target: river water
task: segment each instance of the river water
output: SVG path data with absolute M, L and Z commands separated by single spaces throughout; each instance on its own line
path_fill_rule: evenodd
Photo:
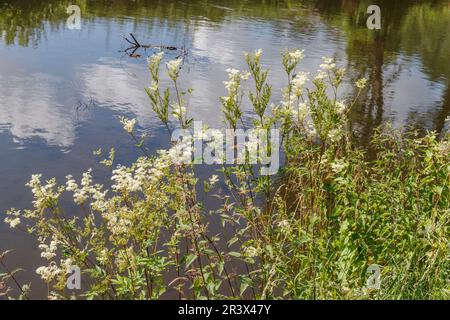
M 140 153 L 122 131 L 118 116 L 136 117 L 139 122 L 139 130 L 149 134 L 148 146 L 151 151 L 167 146 L 169 138 L 151 111 L 144 87 L 149 85 L 149 75 L 146 68 L 146 57 L 158 50 L 140 49 L 134 59 L 122 51 L 129 46 L 125 38 L 132 32 L 140 43 L 185 48 L 187 54 L 182 72 L 182 85 L 195 88 L 190 103 L 189 115 L 214 127 L 221 126 L 219 96 L 226 94 L 222 82 L 226 77 L 226 68 L 245 69 L 242 53 L 260 48 L 264 50 L 263 64 L 270 69 L 269 78 L 274 88 L 274 103 L 280 97 L 279 91 L 286 81 L 281 69 L 280 52 L 286 47 L 304 49 L 306 57 L 300 66 L 303 71 L 315 73 L 323 56 L 334 56 L 348 71 L 348 83 L 364 76 L 368 78 L 369 88 L 350 116 L 363 145 L 370 139 L 373 128 L 388 121 L 400 126 L 405 125 L 423 129 L 441 131 L 450 112 L 450 1 L 376 1 L 381 9 L 382 30 L 367 29 L 367 9 L 374 1 L 341 0 L 293 1 L 184 1 L 120 0 L 0 1 L 0 220 L 7 208 L 28 208 L 31 202 L 31 193 L 24 186 L 33 173 L 42 173 L 45 178 L 56 177 L 61 182 L 68 173 L 77 177 L 88 168 L 93 168 L 99 182 L 107 182 L 108 172 L 100 166 L 92 151 L 101 147 L 106 150 L 115 146 L 119 163 L 129 163 Z M 8 261 L 9 265 L 22 267 L 28 271 L 19 275 L 20 281 L 33 281 L 34 297 L 45 297 L 46 289 L 32 274 L 42 262 L 34 240 L 18 231 L 10 231 L 3 222 L 0 226 L 0 250 L 15 249 Z M 72 3 L 81 8 L 80 30 L 68 28 L 66 22 L 70 15 L 66 10 Z M 166 58 L 174 58 L 179 52 L 169 51 Z

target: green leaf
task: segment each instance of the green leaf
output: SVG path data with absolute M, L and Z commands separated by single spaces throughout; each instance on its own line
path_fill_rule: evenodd
M 197 259 L 197 256 L 194 254 L 189 254 L 185 256 L 185 264 L 186 262 L 185 268 L 188 269 L 191 264 Z
M 233 252 L 230 252 L 227 254 L 233 257 L 241 257 L 241 253 L 232 251 Z

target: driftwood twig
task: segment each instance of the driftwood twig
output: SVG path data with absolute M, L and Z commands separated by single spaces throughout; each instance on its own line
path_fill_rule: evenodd
M 123 36 L 124 40 L 128 42 L 131 46 L 122 51 L 126 53 L 129 57 L 136 58 L 140 58 L 141 56 L 142 55 L 136 53 L 140 48 L 147 49 L 155 49 L 173 51 L 180 51 L 180 55 L 176 58 L 183 57 L 184 59 L 184 57 L 187 53 L 184 47 L 180 48 L 174 46 L 154 45 L 144 45 L 140 43 L 132 33 L 129 34 L 130 38 Z

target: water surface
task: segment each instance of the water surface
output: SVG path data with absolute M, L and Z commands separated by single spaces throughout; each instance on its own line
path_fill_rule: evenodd
M 313 1 L 154 1 L 150 0 L 120 1 L 64 1 L 13 0 L 0 2 L 0 214 L 10 207 L 22 208 L 30 207 L 31 195 L 24 185 L 33 173 L 40 172 L 46 177 L 57 177 L 61 182 L 68 173 L 77 176 L 88 168 L 94 168 L 98 181 L 106 183 L 107 171 L 98 165 L 91 151 L 101 147 L 118 149 L 118 163 L 130 163 L 139 153 L 122 131 L 117 119 L 120 115 L 139 119 L 139 130 L 149 133 L 148 148 L 155 150 L 166 146 L 168 139 L 164 129 L 155 118 L 143 88 L 149 84 L 145 58 L 155 51 L 139 50 L 140 58 L 134 59 L 122 52 L 129 44 L 122 38 L 132 32 L 144 44 L 185 47 L 188 53 L 183 69 L 182 86 L 195 88 L 190 104 L 190 115 L 212 126 L 221 126 L 219 96 L 226 94 L 222 82 L 226 77 L 226 68 L 245 68 L 241 52 L 262 48 L 264 52 L 263 64 L 271 70 L 269 76 L 275 91 L 274 99 L 279 98 L 279 90 L 286 81 L 281 69 L 280 53 L 285 47 L 305 49 L 306 58 L 301 65 L 303 71 L 314 73 L 324 56 L 334 56 L 349 72 L 349 82 L 364 76 L 369 79 L 369 88 L 352 114 L 352 123 L 364 145 L 369 140 L 373 128 L 387 121 L 400 125 L 409 125 L 426 130 L 441 131 L 450 112 L 450 3 L 446 1 L 376 1 L 382 9 L 382 30 L 373 31 L 366 29 L 367 7 L 375 1 Z M 36 267 L 42 263 L 34 242 L 29 236 L 8 230 L 5 224 L 0 224 L 0 251 L 15 248 L 8 263 L 24 267 L 28 271 L 20 279 L 29 282 Z M 70 30 L 66 26 L 68 4 L 77 4 L 82 8 L 81 30 Z M 35 297 L 45 297 L 45 289 L 40 282 L 33 282 Z M 173 58 L 178 54 L 170 51 L 167 58 Z

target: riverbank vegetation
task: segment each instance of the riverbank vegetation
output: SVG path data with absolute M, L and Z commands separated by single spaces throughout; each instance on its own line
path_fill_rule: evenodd
M 249 71 L 228 70 L 227 95 L 220 98 L 225 126 L 233 131 L 249 126 L 264 130 L 280 130 L 284 163 L 277 176 L 262 176 L 247 154 L 245 163 L 224 166 L 208 179 L 199 179 L 194 163 L 180 162 L 180 143 L 151 155 L 145 147 L 145 137 L 140 136 L 134 119 L 121 119 L 124 130 L 144 153 L 130 167 L 115 164 L 114 150 L 101 162 L 112 170 L 110 188 L 95 183 L 90 169 L 78 181 L 70 175 L 62 186 L 54 179 L 45 180 L 41 175 L 34 175 L 28 184 L 34 196 L 33 208 L 24 210 L 10 209 L 5 220 L 12 228 L 24 230 L 36 236 L 37 246 L 42 252 L 43 266 L 36 271 L 48 285 L 50 299 L 88 298 L 93 299 L 158 299 L 163 297 L 205 299 L 431 299 L 450 298 L 450 187 L 450 137 L 448 132 L 420 134 L 385 126 L 377 128 L 368 148 L 359 148 L 349 122 L 351 109 L 365 88 L 366 82 L 363 78 L 354 83 L 356 96 L 348 97 L 342 89 L 346 73 L 332 58 L 325 58 L 316 75 L 300 72 L 304 51 L 288 50 L 282 53 L 286 83 L 281 102 L 275 102 L 267 71 L 261 67 L 262 51 L 244 54 Z M 162 88 L 160 80 L 164 56 L 161 52 L 148 59 L 151 83 L 146 90 L 151 108 L 170 131 L 175 127 L 189 129 L 192 123 L 187 102 L 191 89 L 180 87 L 181 60 L 166 62 L 165 68 L 172 83 L 171 88 Z M 73 264 L 81 269 L 84 281 L 80 291 L 68 291 L 65 286 Z M 75 213 L 64 210 L 59 200 L 69 194 L 79 209 Z M 12 271 L 3 275 L 5 282 L 19 286 L 24 298 L 29 288 L 13 282 Z M 244 101 L 252 106 L 254 116 L 249 122 L 242 108 Z M 367 271 L 374 267 L 381 271 L 376 286 L 369 285 L 374 276 Z M 221 204 L 212 208 L 206 205 L 207 197 Z M 211 223 L 220 219 L 220 231 Z

